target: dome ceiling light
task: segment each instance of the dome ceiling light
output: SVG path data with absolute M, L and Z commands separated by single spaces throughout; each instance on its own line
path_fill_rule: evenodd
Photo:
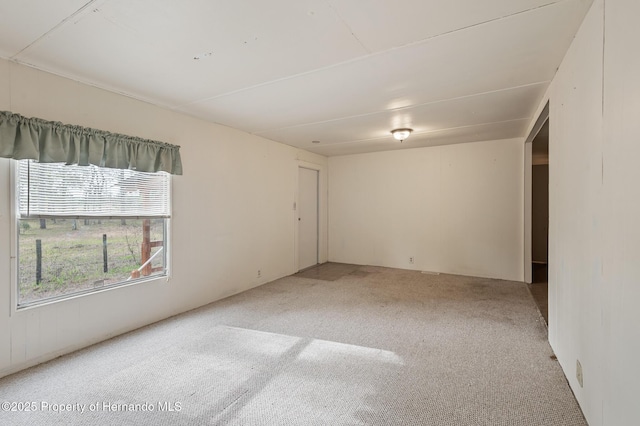
M 406 128 L 398 128 L 400 129 L 395 129 L 391 131 L 391 133 L 395 139 L 401 142 L 402 142 L 409 137 L 409 136 L 413 130 L 414 129 Z

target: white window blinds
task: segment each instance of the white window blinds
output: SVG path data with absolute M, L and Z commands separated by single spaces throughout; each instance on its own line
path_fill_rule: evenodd
M 115 169 L 93 166 L 66 165 L 58 163 L 38 163 L 31 160 L 19 160 L 19 211 L 21 218 L 72 217 L 79 218 L 85 217 L 120 218 L 159 217 L 170 217 L 170 175 L 163 172 L 147 173 L 124 169 Z

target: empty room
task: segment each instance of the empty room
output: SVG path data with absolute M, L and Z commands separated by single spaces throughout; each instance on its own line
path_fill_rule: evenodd
M 640 2 L 633 0 L 279 0 L 275 1 L 137 0 L 0 1 L 0 424 L 369 425 L 640 425 L 640 225 L 640 142 L 640 25 Z

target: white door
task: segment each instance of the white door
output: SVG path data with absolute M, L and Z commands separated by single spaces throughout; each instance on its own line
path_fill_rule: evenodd
M 318 180 L 319 172 L 315 170 L 299 167 L 299 185 L 298 206 L 297 210 L 298 216 L 298 269 L 301 270 L 318 264 Z

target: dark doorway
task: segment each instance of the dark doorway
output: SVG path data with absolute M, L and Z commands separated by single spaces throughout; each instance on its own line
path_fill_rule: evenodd
M 532 142 L 532 165 L 531 238 L 532 280 L 531 291 L 543 317 L 548 325 L 548 251 L 549 207 L 549 120 L 547 119 Z

